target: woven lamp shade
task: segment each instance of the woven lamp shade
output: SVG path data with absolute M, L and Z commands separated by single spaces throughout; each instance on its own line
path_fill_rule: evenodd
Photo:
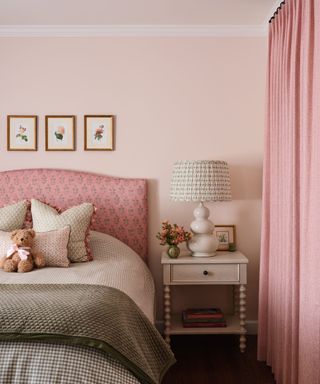
M 206 160 L 186 161 L 179 161 L 174 164 L 173 175 L 172 174 L 171 185 L 170 198 L 175 201 L 199 201 L 203 202 L 208 201 L 231 201 L 231 189 L 229 169 L 227 162 L 223 161 Z

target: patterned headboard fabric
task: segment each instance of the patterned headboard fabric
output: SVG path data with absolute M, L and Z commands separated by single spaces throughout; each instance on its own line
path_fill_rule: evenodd
M 134 179 L 118 178 L 76 171 L 49 169 L 26 169 L 0 172 L 0 207 L 19 200 L 35 198 L 64 210 L 72 206 L 85 202 L 92 202 L 97 209 L 93 226 L 94 230 L 114 236 L 136 251 L 145 261 L 147 257 L 147 182 L 143 179 Z

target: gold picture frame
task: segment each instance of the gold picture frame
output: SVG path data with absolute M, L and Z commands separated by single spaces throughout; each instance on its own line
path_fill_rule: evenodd
M 76 115 L 45 115 L 45 147 L 46 151 L 75 151 L 76 147 Z
M 7 151 L 37 151 L 38 147 L 38 116 L 34 115 L 7 115 Z
M 84 151 L 114 151 L 114 129 L 115 115 L 84 115 Z
M 235 225 L 215 225 L 215 235 L 216 235 L 219 242 L 219 245 L 217 251 L 228 251 L 230 246 L 230 244 L 236 244 L 236 230 Z

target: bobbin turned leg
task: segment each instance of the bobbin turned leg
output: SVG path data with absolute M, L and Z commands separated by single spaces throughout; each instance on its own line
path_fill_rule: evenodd
M 239 285 L 233 285 L 233 311 L 235 316 L 238 316 L 239 314 Z
M 242 353 L 245 352 L 246 346 L 246 326 L 245 328 L 246 322 L 246 286 L 244 285 L 240 285 L 239 304 L 239 308 L 240 328 L 241 333 L 240 338 L 240 350 Z
M 165 340 L 169 345 L 170 343 L 170 335 L 171 317 L 171 303 L 170 290 L 170 286 L 165 284 L 164 289 L 164 332 Z

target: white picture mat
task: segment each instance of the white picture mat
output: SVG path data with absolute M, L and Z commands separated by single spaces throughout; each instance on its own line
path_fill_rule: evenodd
M 9 133 L 10 137 L 10 149 L 35 149 L 36 145 L 35 146 L 36 134 L 36 119 L 33 117 L 10 117 L 10 129 Z M 15 136 L 21 132 L 19 130 L 20 126 L 26 128 L 25 134 L 28 138 L 27 142 Z
M 74 149 L 74 128 L 73 130 L 74 121 L 73 117 L 48 117 L 47 122 L 47 130 L 48 128 L 47 136 L 48 140 L 47 144 L 49 149 Z M 60 127 L 64 128 L 65 132 L 61 140 L 57 139 L 55 132 L 57 132 Z
M 112 117 L 86 117 L 86 128 L 87 126 L 86 136 L 87 148 L 92 149 L 112 149 L 113 145 L 113 131 L 112 133 L 113 126 L 113 122 Z M 102 138 L 99 140 L 95 138 L 96 130 L 103 124 L 103 131 Z

